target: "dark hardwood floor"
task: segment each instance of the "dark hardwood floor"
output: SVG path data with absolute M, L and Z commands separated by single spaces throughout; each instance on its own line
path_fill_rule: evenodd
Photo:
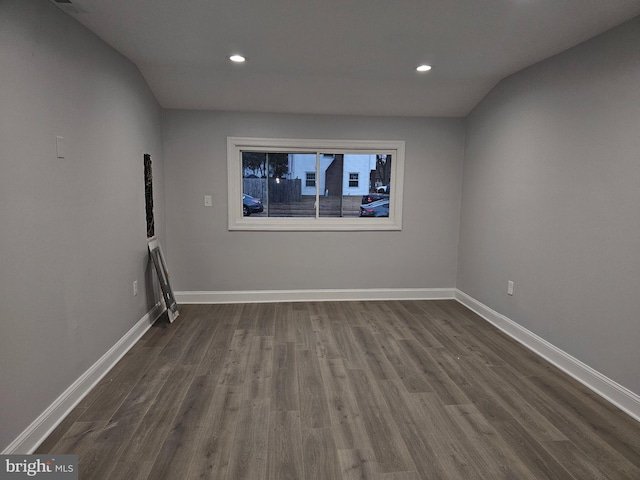
M 640 424 L 517 343 L 455 301 L 384 301 L 180 306 L 181 315 L 172 325 L 160 319 L 45 441 L 36 453 L 78 453 L 81 479 L 222 479 L 333 480 L 377 479 L 386 480 L 447 479 L 640 479 Z

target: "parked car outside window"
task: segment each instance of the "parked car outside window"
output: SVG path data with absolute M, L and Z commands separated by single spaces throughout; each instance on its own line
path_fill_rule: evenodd
M 389 199 L 382 199 L 369 203 L 360 205 L 359 217 L 389 217 Z
M 253 213 L 258 213 L 263 212 L 264 208 L 261 199 L 245 194 L 244 193 L 242 198 L 243 202 L 243 216 L 249 216 Z

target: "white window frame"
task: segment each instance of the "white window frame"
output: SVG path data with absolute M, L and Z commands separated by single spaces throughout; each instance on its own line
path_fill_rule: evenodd
M 228 230 L 269 231 L 395 231 L 402 229 L 402 207 L 404 172 L 405 141 L 301 139 L 261 138 L 255 137 L 227 137 L 228 203 Z M 271 152 L 304 153 L 316 153 L 318 160 L 320 153 L 392 154 L 391 171 L 391 191 L 389 217 L 375 218 L 345 217 L 331 218 L 315 216 L 302 218 L 242 216 L 242 187 L 243 183 L 242 164 L 242 154 L 244 150 Z M 316 203 L 319 202 L 320 193 L 316 187 Z

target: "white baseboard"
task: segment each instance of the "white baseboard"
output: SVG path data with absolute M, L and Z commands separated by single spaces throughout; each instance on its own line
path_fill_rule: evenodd
M 246 291 L 183 291 L 174 293 L 176 300 L 178 304 L 213 304 L 236 303 L 302 302 L 307 301 L 350 301 L 373 300 L 422 300 L 455 299 L 455 288 L 407 288 L 405 289 L 327 289 L 305 290 L 268 290 Z
M 69 387 L 4 450 L 1 454 L 31 454 L 41 444 L 72 410 L 127 352 L 143 335 L 164 311 L 163 303 L 159 303 L 144 316 L 111 348 Z
M 455 299 L 517 341 L 554 365 L 635 419 L 640 421 L 640 396 L 631 391 L 597 371 L 505 316 L 495 311 L 463 292 L 456 289 L 455 294 Z

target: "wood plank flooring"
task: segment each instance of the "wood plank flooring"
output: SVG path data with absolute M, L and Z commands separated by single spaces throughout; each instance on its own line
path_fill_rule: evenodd
M 181 314 L 173 324 L 160 319 L 95 388 L 80 403 L 40 447 L 36 453 L 78 453 L 81 480 L 90 479 L 351 480 L 488 479 L 640 479 L 640 424 L 508 337 L 455 301 L 381 301 L 377 302 L 325 302 L 180 306 Z

